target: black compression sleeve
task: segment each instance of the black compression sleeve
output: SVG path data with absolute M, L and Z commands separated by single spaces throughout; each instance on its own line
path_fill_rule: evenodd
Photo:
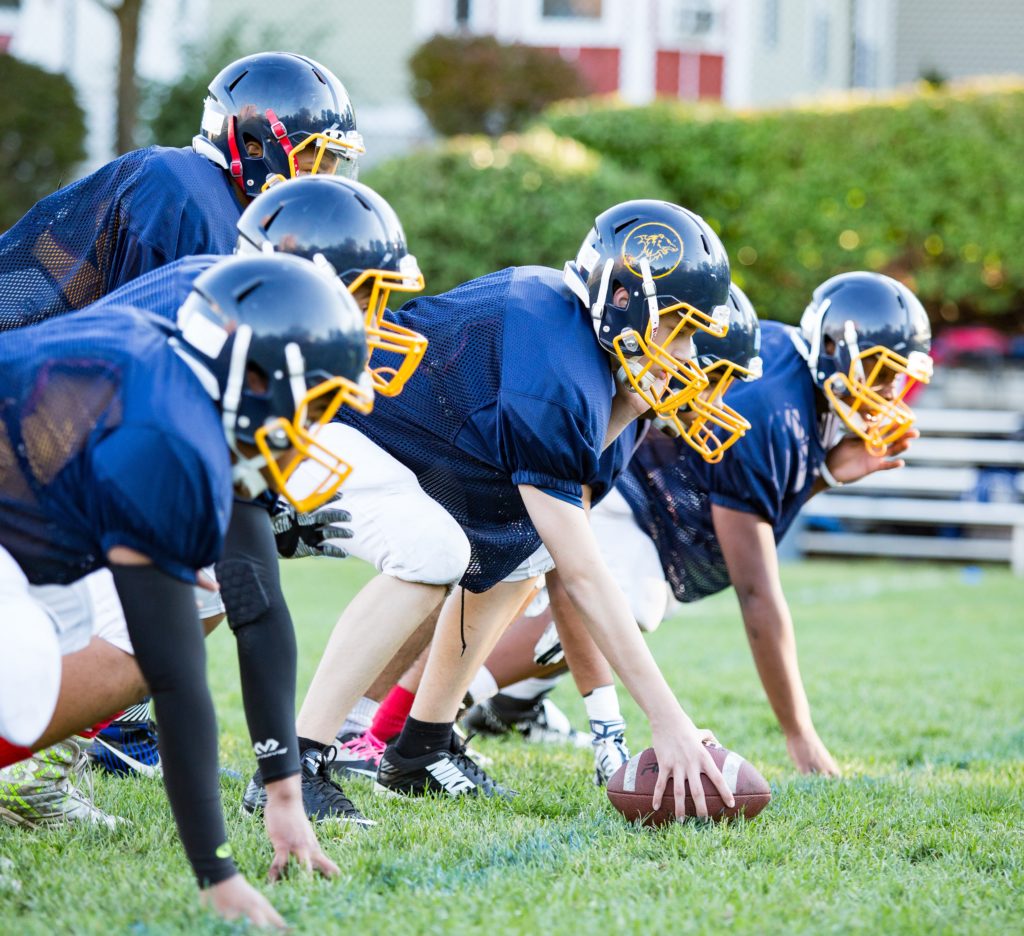
M 206 678 L 204 635 L 198 616 L 193 588 L 150 566 L 115 566 L 111 568 L 138 664 L 150 688 L 159 728 L 159 741 L 165 786 L 183 845 L 201 887 L 217 883 L 238 873 L 230 855 L 220 801 L 216 717 Z
M 215 568 L 229 621 L 236 638 L 243 698 L 251 739 L 264 783 L 281 779 L 300 771 L 295 716 L 297 651 L 293 624 L 281 589 L 277 550 L 269 515 L 260 505 L 235 500 L 223 555 Z

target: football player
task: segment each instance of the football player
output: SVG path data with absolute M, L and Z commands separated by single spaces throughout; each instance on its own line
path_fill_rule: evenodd
M 150 147 L 124 155 L 89 176 L 43 199 L 0 239 L 0 331 L 38 322 L 88 305 L 135 278 L 176 259 L 195 254 L 229 254 L 239 237 L 235 226 L 243 209 L 270 181 L 308 173 L 352 175 L 363 148 L 346 89 L 328 69 L 301 55 L 273 52 L 247 56 L 228 65 L 210 83 L 200 129 L 190 148 Z M 116 772 L 136 769 L 149 774 L 160 769 L 153 728 L 145 704 L 136 706 L 99 734 L 90 751 L 98 764 Z M 207 591 L 202 601 L 202 618 L 211 624 L 223 618 L 224 606 L 217 591 Z M 69 801 L 68 815 L 97 816 L 96 810 L 78 809 Z
M 837 764 L 816 731 L 799 669 L 792 616 L 780 580 L 776 547 L 809 497 L 828 487 L 851 483 L 872 473 L 902 467 L 902 455 L 917 435 L 905 396 L 916 383 L 927 383 L 932 371 L 928 315 L 912 292 L 896 280 L 877 273 L 855 272 L 832 277 L 816 289 L 797 329 L 770 320 L 762 325 L 764 376 L 757 384 L 737 383 L 730 391 L 730 401 L 754 426 L 715 464 L 709 464 L 682 442 L 652 431 L 641 445 L 611 495 L 592 511 L 592 524 L 607 563 L 628 596 L 633 615 L 642 630 L 651 631 L 677 607 L 733 586 L 759 676 L 784 734 L 789 755 L 799 771 L 838 775 Z M 587 634 L 554 575 L 548 581 L 564 649 L 580 690 L 604 708 L 594 738 L 611 722 L 622 757 L 627 756 L 611 672 Z M 617 765 L 613 759 L 596 770 L 598 782 L 604 782 Z M 701 348 L 715 345 L 698 337 Z
M 243 57 L 224 68 L 210 83 L 199 133 L 185 149 L 153 146 L 125 154 L 90 175 L 41 200 L 0 239 L 0 328 L 5 330 L 88 305 L 132 279 L 177 258 L 195 254 L 229 254 L 237 238 L 235 225 L 244 207 L 271 181 L 308 172 L 353 174 L 358 155 L 364 151 L 346 89 L 328 69 L 301 55 L 272 52 Z
M 148 685 L 160 724 L 165 783 L 182 841 L 203 892 L 202 900 L 222 916 L 281 926 L 283 922 L 266 900 L 239 875 L 231 858 L 219 802 L 216 723 L 206 681 L 203 636 L 192 593 L 198 570 L 219 558 L 237 494 L 249 501 L 268 489 L 284 494 L 299 510 L 312 510 L 332 497 L 350 466 L 318 444 L 312 433 L 346 404 L 367 408 L 359 382 L 367 362 L 363 316 L 349 294 L 313 264 L 297 257 L 227 258 L 197 278 L 173 325 L 144 311 L 107 300 L 77 314 L 0 336 L 0 381 L 6 405 L 0 444 L 0 588 L 4 596 L 0 698 L 0 757 L 17 745 L 38 746 L 59 722 L 85 724 L 98 718 L 116 696 Z M 276 851 L 270 874 L 276 878 L 291 856 L 330 875 L 338 869 L 320 850 L 303 810 L 295 749 L 292 700 L 278 706 L 273 697 L 289 689 L 262 680 L 259 659 L 295 654 L 293 641 L 261 646 L 241 673 L 250 732 L 280 756 L 261 765 L 268 783 L 267 830 Z M 68 592 L 89 573 L 105 566 L 112 575 L 134 657 L 96 636 L 88 597 L 56 607 L 39 587 L 58 586 Z M 297 497 L 290 483 L 298 459 L 312 457 L 324 472 L 320 486 Z
M 390 793 L 504 794 L 467 755 L 453 737 L 453 721 L 467 685 L 500 632 L 534 588 L 534 579 L 557 563 L 576 606 L 634 697 L 650 718 L 662 771 L 658 798 L 669 776 L 700 791 L 699 774 L 706 773 L 728 801 L 732 796 L 700 741 L 705 738 L 681 708 L 654 663 L 594 543 L 584 511 L 584 485 L 606 494 L 601 468 L 604 449 L 631 451 L 635 417 L 650 409 L 669 418 L 708 385 L 691 358 L 693 329 L 725 333 L 730 264 L 717 237 L 701 218 L 678 206 L 656 201 L 623 202 L 600 215 L 565 274 L 541 267 L 509 268 L 465 284 L 441 296 L 413 300 L 395 314 L 395 322 L 425 335 L 431 343 L 422 365 L 399 399 L 381 400 L 372 421 L 345 415 L 323 431 L 323 444 L 342 447 L 359 461 L 366 488 L 345 492 L 360 521 L 349 543 L 351 553 L 374 563 L 380 572 L 346 607 L 326 650 L 299 715 L 300 746 L 330 746 L 346 713 L 417 626 L 443 604 L 423 680 L 402 734 L 382 757 L 377 782 Z M 696 810 L 705 815 L 703 796 L 698 792 Z
M 313 259 L 329 270 L 364 309 L 366 328 L 373 351 L 363 383 L 363 409 L 372 397 L 371 383 L 383 395 L 396 395 L 414 370 L 427 344 L 422 336 L 387 321 L 383 313 L 392 291 L 415 292 L 424 286 L 414 257 L 408 253 L 402 226 L 387 201 L 366 186 L 347 178 L 310 177 L 277 184 L 252 202 L 238 221 L 238 251 L 241 256 L 280 252 Z M 264 683 L 282 687 L 282 698 L 294 697 L 294 653 L 265 657 L 258 654 L 260 644 L 276 640 L 292 641 L 292 622 L 280 585 L 276 557 L 266 534 L 266 510 L 237 502 L 216 573 L 241 656 L 257 653 Z M 122 287 L 106 299 L 106 304 L 133 306 L 172 319 L 198 278 L 221 258 L 206 255 L 181 259 Z M 336 540 L 349 532 L 338 524 L 350 519 L 345 512 L 330 508 L 303 512 L 279 498 L 273 506 L 273 527 L 282 556 L 346 555 Z M 310 818 L 340 817 L 360 825 L 367 823 L 338 785 L 330 781 L 323 758 L 312 752 L 301 760 L 301 790 Z M 10 817 L 20 814 L 29 821 L 38 821 L 40 799 L 53 806 L 63 791 L 68 809 L 85 818 L 83 799 L 63 784 L 52 790 L 38 789 L 34 778 L 31 796 L 11 778 L 9 790 L 0 785 L 0 799 L 7 793 Z M 264 763 L 283 764 L 281 749 L 267 746 L 266 735 L 252 737 L 262 777 Z M 108 583 L 86 582 L 116 622 L 119 610 Z M 137 762 L 143 755 L 137 740 L 128 751 L 118 750 L 118 758 Z M 143 722 L 144 738 L 155 743 L 155 725 Z M 287 701 L 285 718 L 293 718 L 294 704 Z M 249 810 L 261 809 L 266 797 L 262 796 Z

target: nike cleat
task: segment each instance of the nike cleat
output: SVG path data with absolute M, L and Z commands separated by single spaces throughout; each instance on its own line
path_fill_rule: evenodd
M 375 779 L 381 758 L 386 746 L 384 742 L 379 740 L 369 729 L 361 733 L 350 733 L 339 737 L 335 747 L 336 754 L 333 760 L 328 763 L 328 770 L 333 774 L 348 778 Z
M 375 787 L 377 793 L 395 796 L 421 796 L 429 794 L 443 794 L 454 798 L 461 796 L 479 796 L 511 799 L 516 793 L 500 785 L 487 776 L 483 769 L 467 754 L 465 748 L 453 738 L 453 750 L 432 752 L 418 757 L 406 758 L 400 755 L 394 746 L 389 746 L 382 757 Z
M 352 824 L 362 828 L 375 826 L 375 822 L 363 816 L 343 791 L 342 787 L 330 777 L 328 766 L 333 757 L 334 748 L 329 746 L 327 754 L 314 748 L 307 749 L 301 756 L 301 788 L 305 813 L 312 822 L 321 823 L 333 820 Z M 263 811 L 267 801 L 267 792 L 258 770 L 247 786 L 242 803 L 243 812 L 254 815 Z
M 0 770 L 0 822 L 34 829 L 72 823 L 88 823 L 113 829 L 121 820 L 102 811 L 79 789 L 71 782 L 71 777 L 84 771 L 88 764 L 87 758 L 74 740 L 69 739 L 35 754 L 30 758 Z
M 574 730 L 565 713 L 548 697 L 528 701 L 515 699 L 500 694 L 471 707 L 462 718 L 463 727 L 474 734 L 487 735 L 500 735 L 516 733 L 530 743 L 567 745 L 583 748 L 590 747 L 591 740 L 588 734 Z

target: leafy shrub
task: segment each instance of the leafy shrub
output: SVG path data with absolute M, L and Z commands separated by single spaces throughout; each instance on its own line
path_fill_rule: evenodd
M 519 129 L 552 102 L 586 94 L 586 85 L 577 69 L 554 53 L 523 45 L 503 45 L 491 36 L 447 36 L 437 35 L 419 46 L 410 58 L 414 98 L 435 130 L 442 135 L 484 133 L 495 135 Z
M 63 75 L 53 74 L 8 55 L 0 55 L 0 149 L 0 164 L 6 168 L 0 175 L 0 231 L 6 230 L 38 201 L 72 179 L 71 171 L 84 157 L 85 124 L 83 111 L 76 101 L 73 88 Z
M 740 114 L 716 107 L 663 103 L 633 110 L 594 103 L 561 106 L 546 114 L 546 123 L 558 133 L 570 136 L 629 167 L 654 173 L 664 181 L 674 199 L 703 215 L 718 230 L 730 254 L 734 275 L 765 315 L 795 322 L 815 286 L 830 275 L 859 267 L 888 273 L 906 281 L 932 309 L 949 321 L 981 314 L 1005 314 L 1024 311 L 1024 266 L 1019 261 L 1024 215 L 1020 154 L 1024 149 L 1024 82 L 988 80 L 937 90 L 926 88 L 881 99 L 853 95 L 806 108 Z
M 411 251 L 417 255 L 431 293 L 439 293 L 467 280 L 509 265 L 538 264 L 559 267 L 574 256 L 596 215 L 617 202 L 638 197 L 664 198 L 665 186 L 645 172 L 624 169 L 575 142 L 541 130 L 522 136 L 507 136 L 497 140 L 484 137 L 461 137 L 378 166 L 362 178 L 390 201 L 404 224 Z

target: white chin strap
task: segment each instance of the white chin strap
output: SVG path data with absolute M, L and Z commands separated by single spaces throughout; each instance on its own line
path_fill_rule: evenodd
M 236 428 L 238 419 L 238 411 L 244 386 L 247 357 L 252 337 L 251 326 L 239 325 L 232 348 L 227 381 L 224 391 L 222 406 L 222 426 L 228 446 L 236 459 L 232 467 L 232 483 L 244 489 L 250 498 L 256 498 L 268 488 L 261 470 L 267 463 L 261 454 L 248 459 L 237 448 Z
M 647 303 L 650 322 L 652 339 L 657 333 L 660 323 L 660 315 L 658 307 L 656 290 L 648 259 L 645 257 L 640 260 L 643 293 Z
M 807 328 L 802 327 L 801 331 L 810 331 L 810 345 L 808 353 L 804 356 L 809 368 L 816 380 L 823 380 L 823 375 L 818 373 L 818 364 L 821 347 L 821 335 L 823 319 L 831 304 L 831 299 L 825 299 L 815 311 L 809 307 L 805 310 L 804 319 L 814 317 Z M 804 326 L 803 318 L 800 326 Z

